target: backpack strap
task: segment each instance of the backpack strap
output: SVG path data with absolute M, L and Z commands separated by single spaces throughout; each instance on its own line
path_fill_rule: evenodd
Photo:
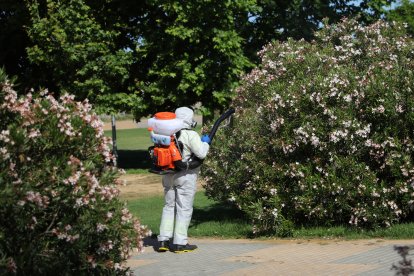
M 178 171 L 193 169 L 198 168 L 202 164 L 204 160 L 202 160 L 197 157 L 196 157 L 194 153 L 192 153 L 189 160 L 190 161 L 184 162 L 182 160 L 176 161 L 174 163 Z M 184 128 L 174 134 L 176 138 L 175 141 L 176 142 L 181 153 L 181 155 L 184 147 L 182 142 L 178 141 L 179 137 L 180 137 L 181 133 L 181 130 L 186 130 L 194 131 L 194 130 L 186 128 Z
M 181 131 L 184 130 L 195 131 L 192 129 L 188 128 L 184 128 L 180 130 L 174 134 L 177 140 L 178 140 L 181 135 Z

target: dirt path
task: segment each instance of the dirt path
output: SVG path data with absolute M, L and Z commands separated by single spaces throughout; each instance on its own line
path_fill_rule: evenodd
M 121 192 L 121 197 L 125 199 L 139 198 L 151 196 L 156 195 L 162 195 L 163 191 L 161 183 L 161 176 L 153 174 L 127 174 L 120 177 L 125 184 L 119 187 Z M 116 126 L 117 130 L 124 129 L 143 128 L 147 126 L 147 120 L 143 120 L 138 123 L 132 120 L 121 120 L 116 122 Z M 104 125 L 104 130 L 111 130 L 111 122 L 106 122 Z
M 142 128 L 147 127 L 147 120 L 142 120 L 142 121 L 138 123 L 132 120 L 123 120 L 121 121 L 116 121 L 116 126 L 117 130 L 124 129 L 125 129 Z M 107 130 L 111 130 L 111 122 L 105 122 L 104 125 L 103 129 L 106 131 Z
M 157 195 L 163 195 L 163 190 L 161 182 L 161 176 L 153 174 L 127 174 L 120 177 L 124 181 L 124 185 L 119 187 L 121 194 L 120 194 L 122 198 L 127 199 L 140 198 Z
M 120 186 L 121 198 L 126 199 L 130 199 L 141 198 L 158 195 L 164 195 L 162 184 L 162 176 L 154 174 L 127 174 L 120 177 L 124 182 L 124 185 Z M 199 180 L 197 186 L 197 190 L 202 190 L 202 182 L 203 181 Z

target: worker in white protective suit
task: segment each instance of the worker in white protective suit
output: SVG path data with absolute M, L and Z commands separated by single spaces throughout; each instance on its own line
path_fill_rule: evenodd
M 160 229 L 160 233 L 158 236 L 159 245 L 158 252 L 164 252 L 170 250 L 177 253 L 188 252 L 198 249 L 196 245 L 189 245 L 187 233 L 191 219 L 193 210 L 193 203 L 196 190 L 197 179 L 200 169 L 199 168 L 183 170 L 174 173 L 164 175 L 162 181 L 165 197 L 165 204 L 163 208 Z M 184 120 L 184 128 L 180 131 L 178 141 L 183 144 L 182 158 L 184 162 L 188 161 L 194 155 L 200 159 L 204 159 L 208 152 L 211 141 L 208 135 L 204 135 L 201 139 L 198 133 L 191 129 L 197 125 L 193 118 L 194 114 L 193 110 L 187 107 L 181 107 L 175 110 L 176 118 Z

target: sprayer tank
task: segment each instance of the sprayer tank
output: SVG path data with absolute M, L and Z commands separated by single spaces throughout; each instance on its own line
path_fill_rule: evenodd
M 153 129 L 154 133 L 158 134 L 171 136 L 173 134 L 184 128 L 184 124 L 182 120 L 181 119 L 177 119 L 175 113 L 169 112 L 157 112 L 154 117 L 150 118 L 148 121 L 148 127 Z

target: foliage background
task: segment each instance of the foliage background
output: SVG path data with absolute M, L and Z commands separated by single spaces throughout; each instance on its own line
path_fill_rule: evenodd
M 137 119 L 160 110 L 172 110 L 179 105 L 192 105 L 198 102 L 202 104 L 204 115 L 211 113 L 213 109 L 224 109 L 231 101 L 241 73 L 250 71 L 259 60 L 256 54 L 265 44 L 274 40 L 285 41 L 289 38 L 311 40 L 315 30 L 320 29 L 322 18 L 328 18 L 329 23 L 335 23 L 343 17 L 358 16 L 361 22 L 369 23 L 387 14 L 390 5 L 399 2 L 391 0 L 334 1 L 330 0 L 316 1 L 271 1 L 267 0 L 209 1 L 193 0 L 184 2 L 159 0 L 134 1 L 130 0 L 66 0 L 57 2 L 50 0 L 2 0 L 0 4 L 0 65 L 5 67 L 7 74 L 19 76 L 19 90 L 24 94 L 32 87 L 46 87 L 58 95 L 66 90 L 76 95 L 78 101 L 88 97 L 100 112 L 114 113 L 118 111 L 133 112 Z M 409 13 L 398 12 L 398 16 L 389 16 L 390 20 L 410 20 Z M 412 3 L 404 1 L 404 11 L 412 7 Z

